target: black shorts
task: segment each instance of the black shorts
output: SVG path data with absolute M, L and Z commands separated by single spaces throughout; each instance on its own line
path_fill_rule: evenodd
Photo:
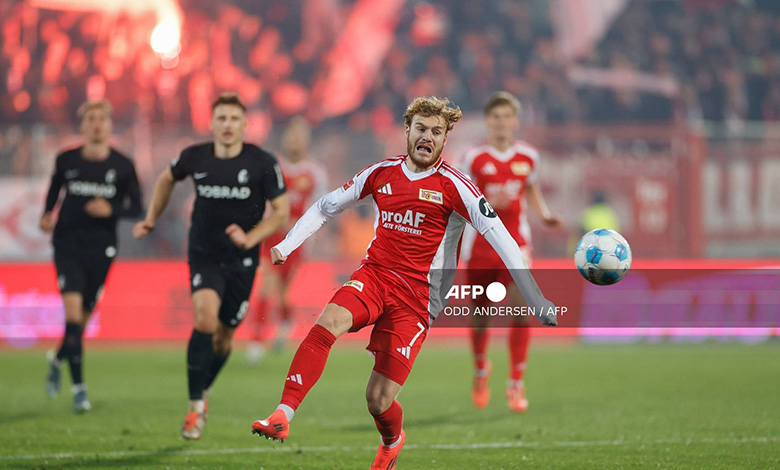
M 232 264 L 228 265 L 210 259 L 198 257 L 191 254 L 189 258 L 191 289 L 192 293 L 204 288 L 209 288 L 215 290 L 221 300 L 221 304 L 219 312 L 219 319 L 226 326 L 234 328 L 240 324 L 248 310 L 249 300 L 256 272 L 257 264 L 254 260 L 249 266 Z
M 113 246 L 106 248 L 105 252 L 90 252 L 73 248 L 55 247 L 54 254 L 54 260 L 58 277 L 57 280 L 61 293 L 76 292 L 82 294 L 84 311 L 91 312 L 102 294 L 103 286 L 117 249 Z

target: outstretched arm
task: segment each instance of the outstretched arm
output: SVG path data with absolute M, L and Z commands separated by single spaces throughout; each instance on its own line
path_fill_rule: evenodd
M 558 226 L 562 224 L 561 219 L 550 212 L 540 188 L 538 187 L 536 183 L 527 183 L 527 196 L 535 210 L 546 224 L 550 226 Z
M 166 208 L 176 181 L 169 167 L 165 169 L 157 179 L 147 213 L 145 219 L 135 224 L 133 230 L 133 234 L 136 239 L 143 238 L 155 228 L 156 221 Z

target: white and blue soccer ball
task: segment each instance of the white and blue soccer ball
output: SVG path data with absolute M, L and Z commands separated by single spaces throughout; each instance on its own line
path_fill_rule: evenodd
M 631 248 L 625 238 L 616 231 L 608 229 L 596 229 L 585 234 L 576 246 L 574 258 L 575 263 L 581 275 L 590 282 L 599 285 L 611 285 L 620 281 L 629 271 L 632 260 Z

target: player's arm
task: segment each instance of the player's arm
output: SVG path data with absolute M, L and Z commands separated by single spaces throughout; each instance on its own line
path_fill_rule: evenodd
M 290 215 L 290 204 L 289 197 L 285 192 L 269 201 L 272 211 L 272 213 L 265 217 L 252 229 L 245 233 L 239 225 L 233 224 L 227 227 L 226 232 L 235 245 L 245 250 L 251 249 L 259 244 L 271 235 L 282 228 L 288 222 Z
M 166 168 L 160 175 L 156 181 L 151 200 L 144 220 L 136 223 L 133 229 L 133 234 L 136 239 L 142 238 L 155 229 L 154 228 L 157 220 L 164 211 L 169 202 L 172 191 L 177 181 L 174 177 L 171 168 Z
M 43 232 L 50 233 L 54 227 L 54 221 L 52 216 L 52 212 L 58 202 L 61 189 L 64 182 L 64 175 L 62 156 L 59 156 L 56 161 L 55 166 L 55 170 L 51 178 L 50 184 L 45 203 L 44 212 L 40 220 L 39 227 Z
M 356 204 L 369 193 L 365 188 L 369 172 L 365 171 L 357 175 L 350 182 L 323 196 L 319 199 L 305 212 L 288 233 L 283 241 L 271 249 L 271 256 L 274 264 L 283 264 L 289 254 L 302 245 L 304 241 L 314 234 L 328 221 L 346 209 Z
M 550 226 L 558 226 L 562 224 L 561 219 L 551 213 L 546 203 L 546 201 L 541 190 L 536 183 L 530 182 L 532 183 L 527 183 L 527 197 L 535 211 L 537 212 L 545 223 Z

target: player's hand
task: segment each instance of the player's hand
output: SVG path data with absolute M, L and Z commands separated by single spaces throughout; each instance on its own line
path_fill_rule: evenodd
M 249 249 L 248 242 L 248 238 L 246 233 L 239 225 L 235 224 L 231 224 L 226 228 L 225 232 L 229 237 L 232 243 L 238 247 L 245 250 Z
M 136 223 L 133 227 L 132 233 L 135 239 L 141 239 L 153 231 L 155 227 L 155 223 L 147 220 L 143 220 Z
M 47 212 L 42 215 L 39 224 L 40 229 L 45 233 L 52 233 L 54 226 L 54 222 L 52 216 L 50 212 Z
M 562 226 L 563 222 L 562 221 L 559 217 L 552 215 L 548 215 L 544 217 L 543 218 L 543 222 L 548 226 L 553 227 L 557 227 Z
M 97 197 L 92 199 L 85 204 L 84 208 L 88 215 L 97 218 L 108 218 L 112 216 L 113 212 L 113 208 L 109 201 L 102 197 Z
M 285 263 L 287 258 L 287 257 L 282 256 L 280 252 L 277 248 L 273 247 L 270 252 L 271 254 L 271 258 L 274 265 L 280 265 Z

